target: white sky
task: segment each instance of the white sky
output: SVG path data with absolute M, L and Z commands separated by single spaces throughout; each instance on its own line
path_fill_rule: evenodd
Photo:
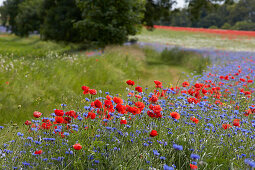
M 0 6 L 1 6 L 4 0 L 0 0 Z
M 186 0 L 175 0 L 177 1 L 177 5 L 175 6 L 176 8 L 183 7 L 184 7 L 185 3 L 184 1 Z M 6 1 L 4 0 L 0 0 L 0 7 L 2 5 L 3 1 Z

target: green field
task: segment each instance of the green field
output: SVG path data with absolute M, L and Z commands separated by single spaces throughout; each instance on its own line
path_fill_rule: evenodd
M 82 50 L 78 50 L 81 46 L 74 44 L 67 44 L 41 41 L 37 35 L 22 39 L 14 36 L 2 35 L 0 38 L 0 78 L 1 82 L 0 89 L 0 112 L 1 118 L 0 123 L 7 123 L 11 121 L 17 123 L 22 122 L 31 117 L 33 111 L 37 110 L 42 112 L 47 115 L 64 103 L 73 106 L 79 101 L 83 100 L 84 97 L 81 90 L 81 85 L 86 85 L 90 87 L 104 92 L 119 93 L 125 91 L 125 81 L 129 79 L 135 80 L 138 84 L 144 87 L 149 86 L 155 80 L 160 80 L 167 84 L 175 85 L 184 78 L 183 72 L 190 72 L 195 70 L 182 64 L 167 64 L 162 62 L 158 53 L 149 49 L 145 50 L 135 46 L 113 46 L 107 47 L 102 55 L 89 57 L 86 55 L 86 51 Z

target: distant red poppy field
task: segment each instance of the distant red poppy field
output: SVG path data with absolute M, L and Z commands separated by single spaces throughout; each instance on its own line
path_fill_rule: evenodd
M 216 34 L 229 37 L 236 37 L 240 36 L 251 37 L 255 37 L 255 31 L 246 31 L 232 30 L 214 29 L 198 28 L 184 27 L 180 27 L 166 26 L 154 25 L 154 28 L 159 29 L 171 30 L 175 31 L 179 31 L 196 32 L 203 33 Z

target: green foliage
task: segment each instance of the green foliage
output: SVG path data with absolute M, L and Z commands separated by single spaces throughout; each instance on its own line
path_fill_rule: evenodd
M 228 23 L 224 23 L 224 25 L 220 28 L 225 29 L 231 29 L 231 25 Z
M 28 36 L 29 34 L 30 33 L 34 31 L 39 31 L 43 20 L 42 11 L 42 6 L 43 0 L 27 0 L 19 4 L 18 9 L 18 14 L 15 19 L 15 21 L 17 25 L 17 30 L 16 35 L 23 36 Z
M 254 0 L 242 0 L 238 1 L 228 0 L 221 0 L 225 3 L 215 3 L 218 1 L 208 0 L 188 0 L 189 4 L 188 8 L 181 9 L 172 11 L 168 22 L 165 21 L 160 23 L 166 25 L 178 26 L 191 27 L 199 27 L 208 28 L 212 26 L 216 26 L 219 28 L 227 29 L 231 29 L 231 26 L 227 25 L 224 26 L 225 22 L 231 25 L 235 25 L 238 22 L 244 22 L 246 26 L 242 26 L 242 30 L 253 30 L 252 24 L 248 23 L 255 23 L 255 5 Z M 238 27 L 233 29 L 239 29 Z
M 246 30 L 255 31 L 255 23 L 246 21 L 239 21 L 241 22 L 237 22 L 232 28 L 232 29 L 237 30 Z
M 74 0 L 44 0 L 43 4 L 44 20 L 41 30 L 42 38 L 46 40 L 66 41 L 75 42 L 80 41 L 80 34 L 79 34 L 77 29 L 73 27 L 73 24 L 77 21 L 81 19 L 81 12 L 77 6 L 76 5 L 76 1 Z
M 218 29 L 218 27 L 214 25 L 213 25 L 208 28 L 210 29 Z
M 141 26 L 141 20 L 143 16 L 144 4 L 144 0 L 120 0 L 122 1 L 110 0 L 107 1 L 103 0 L 92 0 L 94 1 L 86 0 L 84 1 L 80 0 L 78 2 L 80 8 L 82 12 L 82 19 L 75 24 L 75 28 L 79 29 L 80 35 L 84 41 L 91 42 L 103 47 L 109 44 L 121 44 L 127 41 L 129 35 L 135 35 L 140 30 Z
M 159 20 L 163 18 L 164 20 L 168 19 L 169 15 L 170 15 L 170 11 L 172 7 L 173 4 L 177 2 L 174 0 L 160 0 L 156 1 L 152 0 L 146 0 L 144 16 L 143 21 L 146 26 L 151 29 Z
M 1 15 L 1 19 L 4 26 L 7 26 L 8 30 L 11 30 L 11 32 L 16 34 L 18 32 L 17 28 L 16 17 L 18 14 L 18 7 L 20 3 L 24 2 L 24 0 L 7 0 L 3 2 L 3 6 L 0 11 Z

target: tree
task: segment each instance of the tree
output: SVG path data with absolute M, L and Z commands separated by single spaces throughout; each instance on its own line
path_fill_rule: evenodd
M 108 1 L 102 0 L 78 0 L 78 5 L 82 12 L 82 18 L 80 21 L 76 22 L 75 27 L 79 29 L 79 33 L 83 40 L 97 45 L 103 47 L 109 44 L 121 44 L 127 41 L 129 35 L 134 35 L 140 30 L 141 26 L 141 21 L 143 17 L 144 5 L 144 0 L 106 0 Z
M 144 16 L 143 23 L 150 28 L 153 28 L 153 25 L 157 22 L 162 18 L 164 19 L 162 20 L 170 19 L 168 18 L 170 15 L 171 11 L 170 11 L 172 7 L 176 2 L 175 0 L 147 0 L 145 6 L 145 11 Z
M 13 33 L 17 34 L 17 24 L 15 19 L 18 14 L 18 8 L 19 4 L 23 2 L 25 0 L 7 0 L 3 2 L 3 6 L 0 11 L 1 13 L 1 18 L 3 25 L 7 27 L 7 30 L 9 30 Z
M 25 1 L 19 4 L 18 7 L 18 14 L 15 18 L 16 28 L 16 34 L 20 36 L 28 36 L 30 32 L 37 31 L 41 30 L 40 29 L 40 27 L 43 21 L 42 10 L 42 6 L 43 0 L 25 0 Z
M 76 6 L 76 1 L 74 0 L 44 0 L 43 5 L 43 16 L 44 20 L 41 29 L 42 38 L 46 40 L 66 41 L 75 42 L 80 41 L 80 35 L 77 29 L 73 27 L 73 24 L 78 21 L 81 20 L 81 13 L 80 9 Z

